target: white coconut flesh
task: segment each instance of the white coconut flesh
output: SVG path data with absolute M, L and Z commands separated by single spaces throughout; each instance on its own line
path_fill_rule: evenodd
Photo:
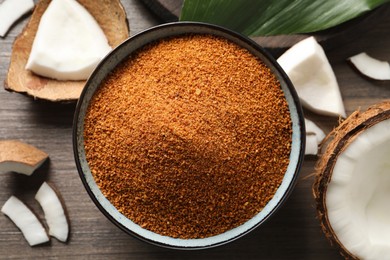
M 48 242 L 49 238 L 44 228 L 38 219 L 34 214 L 24 203 L 14 196 L 11 196 L 6 202 L 1 209 L 1 212 L 9 217 L 21 231 L 26 239 L 30 246 L 32 246 Z
M 317 155 L 318 151 L 318 147 L 319 145 L 325 137 L 325 134 L 321 128 L 317 126 L 314 122 L 306 118 L 305 119 L 306 141 L 305 150 L 305 154 L 308 155 Z
M 390 259 L 390 154 L 390 118 L 368 128 L 356 137 L 337 158 L 326 193 L 326 204 L 328 219 L 331 226 L 339 241 L 347 250 L 360 259 Z
M 307 132 L 306 136 L 305 149 L 305 155 L 317 155 L 318 153 L 318 145 L 317 138 L 315 134 L 308 134 Z
M 37 32 L 27 64 L 26 69 L 30 70 L 39 75 L 60 80 L 86 80 L 100 61 L 111 49 L 104 33 L 90 13 L 84 7 L 74 0 L 53 0 L 41 18 Z
M 46 221 L 49 228 L 49 235 L 50 235 L 58 239 L 59 241 L 66 242 L 68 238 L 69 228 L 68 222 L 61 202 L 56 193 L 45 181 L 39 189 L 36 194 L 35 198 L 39 203 L 43 209 Z
M 0 172 L 14 172 L 24 174 L 29 176 L 32 175 L 33 172 L 43 164 L 46 159 L 46 158 L 40 161 L 35 165 L 33 166 L 19 162 L 12 161 L 8 161 L 0 162 Z
M 34 1 L 32 0 L 7 0 L 0 4 L 0 36 L 3 38 L 13 24 L 20 18 L 25 14 L 32 10 L 34 6 Z
M 278 58 L 277 60 L 291 80 L 304 107 L 315 112 L 326 115 L 347 117 L 336 77 L 323 49 L 317 42 L 314 37 L 309 37 L 294 45 Z
M 349 60 L 360 73 L 372 79 L 379 80 L 390 80 L 390 66 L 388 62 L 384 61 L 378 60 L 368 55 L 364 52 L 363 52 L 349 58 Z

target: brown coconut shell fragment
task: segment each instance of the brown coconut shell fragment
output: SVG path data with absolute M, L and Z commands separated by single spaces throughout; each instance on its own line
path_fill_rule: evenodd
M 48 157 L 48 154 L 33 146 L 17 140 L 0 140 L 0 172 L 8 172 L 12 171 L 28 175 L 31 175 L 35 170 L 41 166 Z
M 334 167 L 338 157 L 358 135 L 362 133 L 366 129 L 382 121 L 390 118 L 390 101 L 383 101 L 385 102 L 371 106 L 365 112 L 357 111 L 352 114 L 346 119 L 325 138 L 322 153 L 316 165 L 316 177 L 313 186 L 313 193 L 315 200 L 317 211 L 317 216 L 320 221 L 321 227 L 325 235 L 332 245 L 338 248 L 342 256 L 348 259 L 359 259 L 348 251 L 337 238 L 330 224 L 327 213 L 326 201 L 327 187 L 331 180 Z
M 30 20 L 24 29 L 14 42 L 12 51 L 10 64 L 5 84 L 5 90 L 27 94 L 35 98 L 53 101 L 74 101 L 78 99 L 85 84 L 85 81 L 60 81 L 39 76 L 25 69 L 26 65 L 39 24 L 41 17 L 52 0 L 41 0 L 36 6 Z M 96 20 L 104 32 L 111 47 L 115 47 L 129 37 L 129 28 L 126 13 L 120 1 L 118 0 L 78 0 L 91 14 Z

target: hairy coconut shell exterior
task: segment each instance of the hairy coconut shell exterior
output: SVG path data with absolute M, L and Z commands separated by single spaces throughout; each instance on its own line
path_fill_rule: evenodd
M 40 21 L 41 17 L 52 0 L 41 0 L 35 7 L 32 16 L 30 20 L 24 29 L 14 42 L 12 51 L 10 64 L 5 84 L 5 89 L 9 91 L 19 92 L 41 99 L 52 101 L 74 101 L 78 99 L 85 84 L 85 81 L 60 81 L 39 76 L 25 69 L 25 68 Z M 79 0 L 77 1 L 88 10 L 98 23 L 104 32 L 111 47 L 115 47 L 129 37 L 129 28 L 126 13 L 119 0 Z
M 370 107 L 365 112 L 357 111 L 352 114 L 346 119 L 325 138 L 324 142 L 325 142 L 323 151 L 316 165 L 316 178 L 313 187 L 313 192 L 316 204 L 318 218 L 319 218 L 323 232 L 330 242 L 339 249 L 341 255 L 348 259 L 359 259 L 349 252 L 338 239 L 331 226 L 327 215 L 326 200 L 327 187 L 332 177 L 333 169 L 336 163 L 338 157 L 358 135 L 368 128 L 382 121 L 390 118 L 390 101 L 385 101 L 381 103 Z

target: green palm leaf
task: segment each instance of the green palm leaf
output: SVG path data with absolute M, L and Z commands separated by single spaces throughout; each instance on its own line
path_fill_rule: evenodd
M 285 34 L 308 33 L 327 29 L 347 21 L 390 1 L 390 0 L 185 0 L 181 13 L 180 21 L 195 21 L 206 22 L 220 25 L 250 36 L 264 36 Z

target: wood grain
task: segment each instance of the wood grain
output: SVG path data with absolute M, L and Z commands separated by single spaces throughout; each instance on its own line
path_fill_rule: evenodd
M 127 235 L 107 220 L 94 205 L 84 189 L 75 167 L 72 146 L 72 123 L 75 104 L 56 104 L 40 101 L 15 93 L 9 93 L 0 86 L 0 138 L 5 139 L 18 139 L 33 145 L 49 154 L 50 160 L 30 177 L 13 173 L 0 174 L 0 208 L 11 195 L 16 195 L 35 210 L 39 217 L 43 218 L 42 211 L 34 198 L 35 193 L 44 180 L 51 182 L 61 193 L 67 207 L 71 223 L 71 235 L 68 243 L 64 244 L 52 239 L 51 244 L 30 248 L 21 233 L 8 218 L 0 213 L 0 259 L 37 259 L 41 258 L 68 259 L 241 259 L 341 259 L 337 251 L 332 248 L 322 233 L 315 215 L 314 204 L 311 189 L 313 181 L 312 174 L 316 159 L 314 156 L 306 158 L 295 190 L 282 208 L 265 224 L 246 236 L 230 244 L 209 250 L 195 251 L 178 251 L 165 249 L 147 244 Z M 390 83 L 381 84 L 369 81 L 361 77 L 345 62 L 346 57 L 364 51 L 377 58 L 390 61 L 390 36 L 389 31 L 390 15 L 381 23 L 373 23 L 370 30 L 362 34 L 355 40 L 345 45 L 341 45 L 327 53 L 336 75 L 348 114 L 359 108 L 363 109 L 384 99 L 390 98 Z M 152 14 L 137 0 L 123 0 L 133 34 L 158 23 Z M 4 82 L 9 63 L 12 43 L 29 19 L 25 18 L 9 32 L 6 38 L 0 38 L 0 83 Z M 316 122 L 327 132 L 337 124 L 337 119 L 317 115 L 306 111 L 306 116 Z

